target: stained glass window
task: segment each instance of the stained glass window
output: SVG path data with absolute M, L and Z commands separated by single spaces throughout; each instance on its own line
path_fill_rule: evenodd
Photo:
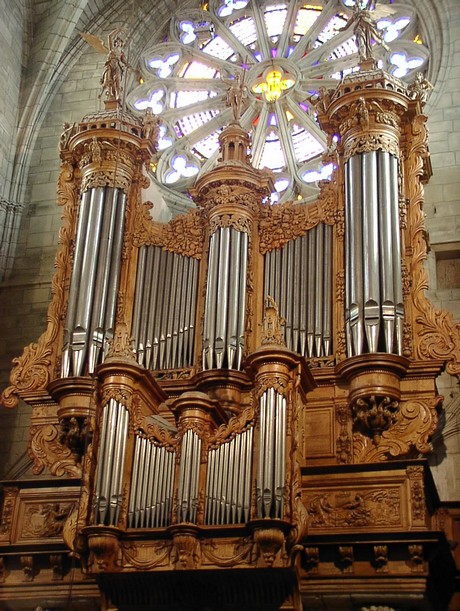
M 231 108 L 226 105 L 229 85 L 238 73 L 246 86 L 247 94 L 243 100 L 241 123 L 252 135 L 252 163 L 259 168 L 267 167 L 275 172 L 275 191 L 271 198 L 273 202 L 294 199 L 312 200 L 316 197 L 318 182 L 329 177 L 333 166 L 323 166 L 322 157 L 326 147 L 325 136 L 318 127 L 311 98 L 315 99 L 321 86 L 335 88 L 339 80 L 356 69 L 360 59 L 353 30 L 348 24 L 358 0 L 272 0 L 264 3 L 253 0 L 209 0 L 204 10 L 192 10 L 172 19 L 156 41 L 150 41 L 143 56 L 145 81 L 128 98 L 133 110 L 142 112 L 149 106 L 160 118 L 159 160 L 155 167 L 156 179 L 168 188 L 175 190 L 174 201 L 183 194 L 184 202 L 190 202 L 185 193 L 200 171 L 208 170 L 218 158 L 218 136 L 233 117 Z M 412 80 L 416 71 L 426 69 L 429 53 L 418 33 L 417 16 L 414 9 L 388 0 L 377 0 L 371 4 L 371 11 L 389 50 L 377 44 L 373 48 L 378 65 L 397 77 Z

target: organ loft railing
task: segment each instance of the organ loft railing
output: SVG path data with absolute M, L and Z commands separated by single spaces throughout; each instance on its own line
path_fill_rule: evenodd
M 21 398 L 32 406 L 30 449 L 35 471 L 81 478 L 81 495 L 63 530 L 66 542 L 89 574 L 136 573 L 182 569 L 269 568 L 288 573 L 290 609 L 299 609 L 298 588 L 306 590 L 322 561 L 333 571 L 338 567 L 319 548 L 325 536 L 341 534 L 340 568 L 352 566 L 356 535 L 374 530 L 383 541 L 363 572 L 388 565 L 385 549 L 406 536 L 421 548 L 395 550 L 397 578 L 428 560 L 428 546 L 416 538 L 431 531 L 420 473 L 406 461 L 429 453 L 439 402 L 434 379 L 445 366 L 452 373 L 459 373 L 460 339 L 449 314 L 435 311 L 424 295 L 426 245 L 423 224 L 423 182 L 429 175 L 422 85 L 410 86 L 372 66 L 344 78 L 334 91 L 325 91 L 313 101 L 330 145 L 324 160 L 333 160 L 336 169 L 314 203 L 271 205 L 272 176 L 250 165 L 250 137 L 236 119 L 219 135 L 221 156 L 215 168 L 200 176 L 190 193 L 197 207 L 167 223 L 156 222 L 141 195 L 149 180 L 144 170 L 155 156 L 158 121 L 151 113 L 141 119 L 120 110 L 116 100 L 108 100 L 105 111 L 86 116 L 81 123 L 66 128 L 61 139 L 61 170 L 58 193 L 64 216 L 47 331 L 16 360 L 3 403 L 13 408 Z M 108 577 L 99 581 L 107 596 L 122 596 Z M 380 476 L 394 458 L 400 461 L 389 476 Z M 382 514 L 393 536 L 386 541 Z

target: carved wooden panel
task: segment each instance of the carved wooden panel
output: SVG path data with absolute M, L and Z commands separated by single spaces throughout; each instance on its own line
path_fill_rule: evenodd
M 12 544 L 31 544 L 46 541 L 62 541 L 62 534 L 65 522 L 75 505 L 79 496 L 79 489 L 62 488 L 58 489 L 50 488 L 41 489 L 24 489 L 20 491 L 13 520 L 11 539 Z
M 401 469 L 382 472 L 352 473 L 332 473 L 308 476 L 303 481 L 304 486 L 302 498 L 309 516 L 308 529 L 310 534 L 315 532 L 328 533 L 346 532 L 351 530 L 355 532 L 386 532 L 390 529 L 396 531 L 407 530 L 413 527 L 417 529 L 423 528 L 424 521 L 414 520 L 414 501 L 410 474 Z M 425 505 L 425 496 L 422 484 L 420 492 L 423 509 Z

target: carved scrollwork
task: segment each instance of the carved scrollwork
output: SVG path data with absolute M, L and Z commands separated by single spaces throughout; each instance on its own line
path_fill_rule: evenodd
M 256 392 L 256 396 L 259 397 L 269 388 L 274 388 L 280 395 L 286 396 L 288 392 L 288 386 L 289 382 L 287 377 L 276 374 L 265 374 L 258 376 L 257 381 Z
M 397 140 L 387 134 L 368 134 L 364 135 L 361 135 L 346 142 L 344 149 L 344 158 L 346 162 L 353 156 L 360 153 L 372 152 L 381 150 L 389 153 L 396 157 L 400 156 L 399 144 Z
M 19 492 L 19 488 L 15 487 L 5 487 L 3 490 L 3 502 L 0 526 L 0 539 L 7 538 L 10 531 L 16 500 L 18 496 Z
M 377 446 L 367 437 L 359 433 L 355 434 L 353 441 L 354 462 L 374 462 L 386 460 L 392 457 L 408 457 L 415 453 L 428 454 L 431 450 L 430 438 L 437 426 L 437 406 L 442 402 L 442 397 L 438 396 L 433 399 L 415 400 L 401 402 L 395 418 L 395 422 L 387 431 L 383 431 Z
M 70 273 L 71 251 L 72 239 L 75 232 L 77 213 L 78 192 L 73 168 L 69 162 L 63 160 L 58 182 L 58 204 L 64 207 L 62 226 L 59 235 L 59 242 L 60 246 L 55 261 L 56 272 L 52 281 L 52 300 L 48 309 L 48 322 L 46 331 L 42 334 L 37 343 L 33 343 L 26 347 L 21 357 L 13 358 L 13 366 L 10 376 L 10 386 L 6 388 L 1 397 L 3 405 L 8 408 L 13 408 L 17 406 L 20 397 L 45 389 L 51 380 L 58 346 L 57 340 L 60 322 L 65 308 L 65 300 L 66 280 Z
M 453 375 L 460 373 L 460 325 L 455 323 L 451 314 L 442 310 L 436 309 L 426 297 L 425 292 L 428 288 L 428 278 L 424 263 L 427 253 L 426 233 L 424 215 L 422 208 L 424 197 L 423 186 L 420 181 L 424 173 L 423 161 L 427 154 L 427 139 L 426 116 L 418 115 L 412 121 L 410 127 L 410 147 L 408 152 L 406 185 L 409 196 L 409 215 L 410 219 L 408 240 L 412 247 L 412 304 L 416 310 L 414 344 L 417 358 L 424 360 L 436 359 L 447 362 L 446 371 Z
M 214 435 L 209 440 L 209 446 L 214 446 L 232 438 L 237 434 L 240 433 L 253 423 L 255 414 L 254 405 L 248 405 L 241 413 L 236 416 L 233 416 L 226 424 L 222 424 L 216 431 Z
M 245 216 L 238 214 L 230 214 L 226 213 L 218 216 L 213 216 L 210 222 L 210 234 L 214 233 L 220 227 L 224 228 L 231 227 L 238 231 L 247 233 L 250 237 L 252 232 L 251 223 L 249 219 Z
M 133 393 L 126 388 L 122 388 L 115 386 L 104 386 L 101 396 L 101 405 L 104 406 L 112 399 L 128 408 L 131 408 L 133 397 Z
M 76 461 L 76 457 L 68 447 L 66 447 L 59 442 L 60 432 L 57 424 L 33 425 L 30 430 L 29 454 L 34 463 L 32 471 L 37 475 L 41 473 L 45 467 L 49 468 L 52 475 L 61 476 L 66 475 L 70 477 L 81 477 L 81 467 Z
M 129 177 L 125 176 L 121 173 L 109 170 L 99 170 L 97 171 L 89 172 L 84 175 L 81 188 L 82 192 L 92 188 L 102 187 L 106 187 L 108 186 L 120 189 L 127 193 L 131 185 L 131 181 Z
M 330 225 L 334 225 L 338 199 L 338 191 L 337 182 L 333 180 L 323 184 L 319 197 L 315 203 L 307 205 L 290 202 L 273 206 L 268 204 L 262 208 L 259 224 L 260 241 L 259 246 L 261 254 L 283 246 L 289 241 L 302 236 L 310 229 L 322 222 Z
M 136 207 L 133 238 L 135 246 L 150 245 L 159 246 L 170 252 L 199 259 L 203 256 L 204 233 L 203 212 L 197 209 L 191 210 L 186 214 L 177 216 L 168 223 L 161 223 L 153 221 L 149 211 L 154 206 L 150 201 Z
M 336 454 L 338 462 L 344 464 L 350 463 L 352 459 L 352 440 L 348 428 L 348 424 L 350 416 L 350 411 L 348 406 L 346 403 L 336 404 L 336 419 L 340 427 L 339 434 L 336 440 Z

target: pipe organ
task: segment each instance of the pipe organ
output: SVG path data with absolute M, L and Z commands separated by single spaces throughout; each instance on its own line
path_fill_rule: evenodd
M 212 591 L 224 592 L 223 607 L 240 590 L 248 593 L 243 609 L 266 609 L 254 576 L 277 592 L 276 609 L 316 608 L 318 591 L 323 605 L 360 599 L 364 605 L 424 604 L 426 586 L 442 598 L 446 592 L 429 575 L 429 562 L 448 567 L 450 553 L 427 504 L 431 492 L 425 460 L 441 403 L 434 380 L 443 368 L 460 373 L 460 337 L 449 315 L 437 313 L 424 296 L 426 243 L 423 225 L 423 183 L 428 173 L 423 94 L 373 66 L 345 76 L 334 92 L 324 90 L 315 102 L 320 126 L 335 145 L 325 156 L 336 168 L 315 202 L 271 204 L 268 197 L 274 188 L 272 175 L 250 165 L 250 137 L 236 119 L 219 134 L 221 157 L 214 168 L 199 176 L 190 193 L 196 207 L 164 224 L 155 221 L 141 195 L 149 180 L 144 171 L 155 157 L 158 126 L 150 114 L 140 119 L 120 110 L 114 101 L 64 132 L 61 142 L 60 202 L 65 211 L 47 332 L 16 361 L 2 402 L 13 408 L 21 398 L 32 406 L 30 450 L 35 471 L 67 476 L 79 488 L 63 529 L 65 541 L 86 575 L 101 591 L 107 608 L 177 610 L 179 582 L 186 593 L 195 592 L 190 575 L 204 575 L 212 587 L 200 590 L 198 608 L 213 607 Z M 0 528 L 0 546 L 14 540 L 19 526 Z M 17 511 L 8 506 L 9 516 L 25 515 L 20 494 Z

